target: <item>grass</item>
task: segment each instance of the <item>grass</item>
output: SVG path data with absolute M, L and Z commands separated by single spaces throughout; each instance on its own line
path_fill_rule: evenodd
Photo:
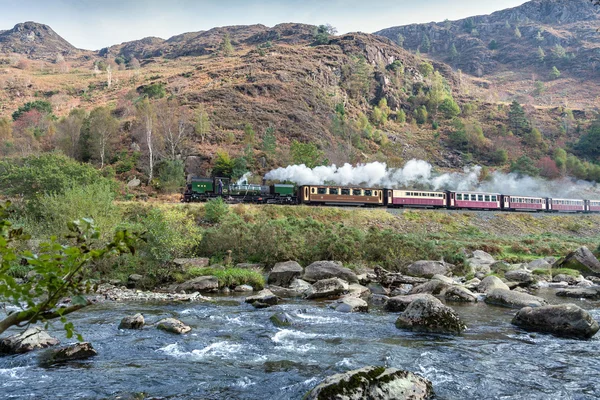
M 217 267 L 209 267 L 205 268 L 193 268 L 188 271 L 188 273 L 191 277 L 208 276 L 216 276 L 219 282 L 219 287 L 233 287 L 246 284 L 251 286 L 256 290 L 264 289 L 265 281 L 263 275 L 256 271 L 247 269 L 231 267 L 215 268 Z
M 564 268 L 560 268 L 556 269 L 551 269 L 552 275 L 553 277 L 561 274 L 574 277 L 577 277 L 581 275 L 581 272 L 577 270 Z

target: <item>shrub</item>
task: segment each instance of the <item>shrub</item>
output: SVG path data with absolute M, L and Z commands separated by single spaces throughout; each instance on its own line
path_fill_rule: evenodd
M 260 290 L 264 288 L 265 281 L 261 273 L 253 270 L 238 268 L 226 268 L 193 268 L 188 272 L 192 277 L 203 276 L 215 276 L 219 282 L 219 287 L 233 287 L 246 284 L 251 286 L 256 290 Z
M 141 89 L 143 95 L 147 96 L 149 98 L 154 99 L 161 98 L 165 97 L 166 93 L 166 92 L 164 84 L 159 82 L 160 83 L 155 83 L 145 86 Z
M 17 120 L 25 113 L 32 110 L 38 110 L 42 115 L 52 114 L 52 107 L 51 103 L 45 100 L 38 100 L 26 103 L 22 106 L 17 109 L 12 115 L 13 122 Z
M 205 215 L 204 219 L 211 223 L 216 223 L 220 222 L 223 217 L 229 213 L 229 207 L 222 198 L 218 198 L 213 200 L 208 201 L 205 206 Z
M 159 172 L 160 190 L 166 193 L 172 193 L 180 190 L 185 185 L 186 181 L 185 179 L 184 164 L 182 160 L 167 160 L 159 164 L 158 169 Z

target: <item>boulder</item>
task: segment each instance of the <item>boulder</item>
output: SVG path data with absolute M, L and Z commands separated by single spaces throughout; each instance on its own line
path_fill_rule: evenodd
M 420 260 L 422 261 L 417 261 L 409 265 L 406 269 L 406 274 L 410 276 L 426 278 L 430 279 L 435 275 L 446 275 L 449 271 L 448 266 L 442 261 L 432 261 Z
M 491 275 L 486 277 L 482 280 L 478 286 L 477 290 L 481 293 L 486 293 L 491 291 L 495 289 L 502 289 L 509 290 L 509 287 L 499 278 L 495 276 Z
M 556 274 L 552 279 L 553 282 L 565 282 L 570 285 L 575 285 L 583 278 L 579 277 L 575 277 L 571 275 L 563 274 Z
M 556 296 L 561 297 L 565 297 L 583 299 L 596 300 L 600 300 L 600 287 L 592 287 L 590 288 L 578 288 L 566 289 L 560 290 L 556 292 Z
M 384 287 L 379 283 L 371 283 L 367 284 L 367 287 L 372 294 L 387 295 L 389 295 L 390 291 L 389 289 Z
M 132 316 L 128 316 L 123 318 L 120 323 L 118 329 L 135 329 L 135 330 L 143 328 L 145 324 L 145 320 L 142 314 L 140 313 L 139 313 Z
M 294 279 L 302 276 L 303 270 L 302 266 L 298 263 L 294 261 L 289 261 L 285 262 L 282 262 L 275 264 L 268 277 L 268 283 L 274 285 L 284 287 L 288 287 Z
M 234 292 L 242 293 L 247 292 L 252 292 L 254 289 L 249 285 L 239 285 L 235 287 Z
M 438 280 L 441 281 L 450 285 L 453 285 L 457 283 L 450 277 L 449 277 L 442 275 L 436 274 L 430 279 L 434 280 Z
M 505 272 L 505 279 L 512 282 L 517 282 L 521 286 L 525 286 L 534 283 L 534 278 L 531 272 L 527 270 L 523 269 L 515 270 Z
M 356 297 L 364 299 L 368 299 L 369 298 L 371 294 L 370 290 L 366 287 L 359 284 L 350 284 L 348 287 L 348 292 L 347 296 L 350 297 Z
M 179 293 L 183 291 L 187 293 L 200 292 L 213 291 L 219 289 L 219 282 L 217 277 L 213 276 L 200 276 L 182 283 L 176 286 L 175 291 Z
M 490 265 L 490 268 L 491 272 L 496 273 L 502 272 L 503 273 L 517 268 L 514 267 L 508 263 L 504 261 L 497 261 Z
M 432 295 L 425 293 L 420 293 L 422 294 L 402 295 L 393 297 L 389 298 L 389 299 L 385 305 L 384 310 L 391 312 L 403 312 L 415 299 L 423 298 L 427 299 L 431 298 L 436 299 Z
M 278 304 L 278 297 L 268 289 L 263 289 L 255 295 L 251 296 L 245 298 L 244 302 L 250 304 L 257 308 L 265 308 L 274 305 Z
M 472 291 L 477 291 L 478 289 L 478 287 L 481 282 L 481 280 L 477 278 L 474 278 L 464 283 L 465 288 L 466 288 Z
M 83 342 L 79 343 L 76 343 L 53 351 L 49 357 L 49 361 L 52 363 L 58 363 L 86 359 L 97 355 L 97 352 L 89 342 Z
M 397 287 L 391 291 L 390 296 L 391 297 L 402 295 L 408 295 L 410 292 L 414 287 L 414 285 L 410 284 L 402 284 Z
M 488 304 L 511 308 L 534 307 L 539 307 L 547 305 L 547 301 L 542 298 L 525 293 L 517 292 L 505 289 L 495 289 L 487 293 L 485 301 Z
M 594 320 L 589 313 L 576 305 L 572 304 L 563 304 L 559 305 L 549 305 L 536 308 L 526 307 L 518 311 L 512 321 L 513 324 L 529 331 L 550 333 L 559 336 L 571 337 L 585 339 L 591 338 L 598 332 L 599 328 L 598 322 Z
M 480 272 L 487 273 L 491 272 L 490 266 L 495 263 L 495 259 L 489 254 L 485 252 L 480 250 L 473 251 L 472 257 L 467 259 L 469 265 L 473 268 L 475 272 Z
M 550 269 L 553 265 L 547 261 L 549 260 L 543 259 L 537 259 L 532 261 L 527 264 L 527 269 L 532 270 L 532 271 L 538 269 Z
M 385 305 L 389 300 L 391 298 L 385 295 L 374 294 L 370 297 L 369 301 L 371 304 L 381 306 L 385 306 Z
M 338 296 L 344 293 L 348 290 L 348 283 L 338 278 L 332 278 L 320 280 L 314 283 L 309 291 L 306 292 L 306 298 L 311 299 L 326 298 L 334 296 Z
M 328 261 L 317 261 L 306 267 L 303 278 L 305 281 L 314 282 L 331 278 L 338 278 L 350 283 L 358 283 L 358 276 L 351 270 L 342 266 L 342 264 L 338 262 Z
M 301 290 L 271 285 L 267 288 L 275 295 L 280 298 L 290 298 L 303 297 L 306 292 L 311 286 L 307 283 L 307 287 Z
M 129 181 L 128 180 L 127 187 L 130 188 L 134 188 L 140 186 L 141 182 L 141 180 L 137 178 L 134 178 Z
M 411 290 L 409 294 L 430 293 L 428 294 L 437 295 L 443 293 L 450 285 L 447 283 L 437 280 L 432 280 L 428 282 L 417 286 L 416 286 Z
M 187 271 L 192 268 L 203 268 L 209 266 L 210 262 L 209 258 L 176 258 L 171 262 L 176 266 L 183 271 Z
M 553 268 L 563 268 L 574 269 L 587 274 L 600 275 L 600 262 L 586 246 L 583 246 L 575 251 L 570 253 L 565 257 L 557 261 L 553 266 Z
M 137 286 L 139 282 L 140 282 L 143 280 L 143 276 L 139 274 L 132 274 L 128 276 L 127 287 L 129 288 L 133 288 Z
M 301 279 L 295 279 L 291 282 L 290 287 L 290 289 L 297 291 L 303 294 L 304 294 L 312 288 L 311 284 Z
M 404 329 L 419 332 L 450 334 L 460 334 L 467 327 L 461 320 L 456 312 L 443 304 L 436 298 L 431 297 L 429 298 L 419 298 L 410 303 L 406 309 L 398 318 L 395 324 L 398 329 Z
M 178 334 L 183 334 L 187 333 L 191 331 L 191 327 L 187 326 L 182 322 L 176 319 L 172 318 L 167 318 L 160 320 L 157 324 L 157 329 L 163 330 L 167 332 Z
M 444 294 L 444 298 L 448 301 L 461 302 L 477 302 L 477 296 L 472 292 L 464 287 L 456 285 L 447 288 Z
M 34 350 L 48 347 L 56 345 L 60 343 L 58 339 L 52 337 L 40 327 L 31 327 L 21 333 L 9 336 L 0 340 L 0 354 L 19 354 L 29 352 Z
M 433 388 L 431 382 L 424 378 L 407 371 L 390 368 L 370 366 L 344 373 L 333 375 L 327 378 L 308 393 L 304 398 L 308 400 L 333 399 L 340 400 L 362 399 L 379 400 L 425 400 L 433 397 Z
M 575 285 L 576 287 L 581 288 L 587 288 L 592 287 L 597 285 L 593 282 L 589 280 L 585 279 L 583 279 Z
M 291 326 L 294 322 L 291 316 L 288 314 L 284 312 L 279 312 L 275 314 L 274 314 L 270 317 L 270 321 L 277 327 L 282 327 Z
M 341 312 L 347 313 L 356 312 L 368 312 L 368 306 L 367 302 L 358 297 L 354 297 L 346 296 L 335 303 L 334 307 L 336 311 Z

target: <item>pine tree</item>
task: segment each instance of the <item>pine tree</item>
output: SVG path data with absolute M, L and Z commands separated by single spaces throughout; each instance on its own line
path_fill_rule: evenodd
M 451 60 L 456 60 L 454 59 L 458 58 L 459 54 L 454 43 L 451 46 L 449 53 L 449 56 Z
M 422 41 L 420 47 L 421 52 L 426 53 L 428 53 L 431 49 L 431 42 L 427 34 L 425 34 L 422 39 Z
M 517 38 L 521 38 L 522 36 L 522 35 L 518 27 L 516 27 L 514 31 L 514 36 Z
M 526 116 L 525 112 L 523 108 L 517 101 L 512 101 L 509 112 L 509 122 L 512 132 L 516 135 L 521 135 L 525 133 L 530 131 L 531 127 L 530 123 Z
M 553 67 L 549 75 L 550 79 L 554 80 L 557 79 L 561 76 L 561 72 L 558 70 L 556 66 L 553 66 Z
M 232 55 L 234 50 L 233 45 L 232 45 L 229 33 L 225 33 L 221 43 L 220 48 L 222 55 L 228 57 Z
M 542 62 L 545 60 L 546 55 L 544 51 L 540 46 L 537 51 L 537 56 L 539 61 Z

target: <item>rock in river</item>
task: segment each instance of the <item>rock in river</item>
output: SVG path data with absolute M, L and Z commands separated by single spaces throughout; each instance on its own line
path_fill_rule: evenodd
M 351 313 L 352 312 L 368 312 L 368 303 L 360 298 L 350 296 L 346 296 L 338 301 L 334 306 L 335 310 L 339 312 Z
M 509 290 L 509 287 L 499 278 L 495 276 L 491 275 L 486 277 L 482 280 L 478 286 L 478 291 L 482 293 L 486 293 L 491 291 L 495 289 L 502 289 Z
M 251 296 L 245 298 L 245 302 L 251 304 L 256 308 L 265 308 L 274 305 L 278 303 L 279 298 L 268 289 L 263 289 L 255 295 Z
M 423 293 L 418 293 L 420 294 L 402 295 L 392 297 L 387 301 L 384 307 L 386 311 L 393 312 L 402 312 L 415 300 L 419 298 L 426 298 L 436 299 L 431 294 Z
M 515 270 L 505 272 L 505 278 L 507 281 L 516 282 L 521 286 L 525 286 L 530 284 L 534 282 L 533 276 L 531 272 L 523 269 Z
M 17 354 L 29 352 L 34 350 L 53 346 L 59 344 L 59 340 L 50 336 L 46 331 L 39 327 L 31 327 L 21 333 L 13 335 L 0 340 L 0 354 Z
M 332 278 L 320 280 L 314 283 L 311 288 L 306 294 L 306 299 L 312 299 L 325 298 L 333 296 L 338 296 L 344 293 L 348 290 L 348 283 L 338 278 Z
M 422 261 L 417 261 L 409 265 L 406 269 L 406 274 L 410 276 L 428 278 L 428 279 L 432 278 L 436 274 L 442 275 L 446 275 L 449 271 L 449 269 L 445 262 L 437 261 L 432 261 L 420 260 Z
M 142 314 L 139 313 L 132 316 L 124 317 L 121 321 L 119 326 L 118 329 L 142 329 L 145 323 L 145 322 L 144 318 Z
M 187 326 L 182 322 L 176 319 L 172 318 L 167 318 L 162 320 L 157 323 L 157 328 L 164 331 L 177 334 L 183 334 L 187 333 L 191 331 L 191 327 Z
M 477 302 L 477 296 L 469 290 L 461 286 L 453 285 L 444 292 L 444 297 L 447 301 L 462 302 Z
M 584 339 L 590 338 L 598 332 L 599 328 L 598 322 L 594 320 L 589 313 L 576 305 L 572 304 L 563 304 L 559 305 L 550 305 L 536 308 L 526 307 L 518 311 L 512 321 L 513 324 L 529 331 L 551 333 L 559 336 L 572 337 Z
M 294 322 L 291 316 L 288 314 L 284 312 L 279 312 L 275 314 L 273 314 L 270 318 L 270 320 L 275 326 L 280 327 L 291 326 Z
M 328 377 L 313 389 L 304 398 L 308 400 L 350 400 L 359 399 L 382 400 L 425 400 L 433 397 L 433 388 L 431 382 L 424 378 L 407 371 L 390 368 L 370 366 Z
M 306 267 L 303 278 L 305 281 L 314 282 L 325 279 L 334 278 L 339 278 L 350 283 L 358 283 L 358 276 L 351 270 L 342 266 L 341 263 L 332 261 L 317 261 Z
M 295 278 L 300 278 L 303 272 L 303 269 L 301 265 L 295 261 L 289 261 L 285 262 L 281 262 L 276 264 L 275 265 L 269 274 L 268 281 L 269 284 L 278 286 L 283 287 L 288 287 Z
M 466 326 L 455 312 L 451 308 L 444 305 L 436 298 L 431 297 L 429 298 L 420 298 L 413 301 L 399 317 L 396 321 L 396 328 L 420 332 L 451 334 L 458 334 L 465 330 Z
M 178 285 L 175 290 L 177 292 L 184 292 L 189 293 L 215 290 L 219 288 L 219 284 L 218 279 L 214 276 L 202 276 L 192 279 Z
M 56 350 L 52 352 L 48 361 L 52 363 L 57 363 L 77 360 L 81 360 L 89 358 L 97 355 L 97 352 L 89 342 L 82 342 L 80 343 L 76 343 Z
M 583 246 L 575 251 L 570 253 L 565 257 L 557 261 L 553 266 L 553 268 L 562 268 L 575 269 L 585 273 L 590 273 L 596 275 L 600 275 L 600 262 L 586 246 Z
M 600 300 L 600 287 L 591 287 L 589 288 L 580 288 L 566 289 L 560 290 L 556 292 L 556 296 L 561 297 L 577 298 L 579 299 L 583 298 L 591 300 Z
M 505 289 L 494 289 L 486 295 L 485 303 L 495 305 L 511 308 L 536 307 L 547 305 L 547 301 L 542 298 L 525 293 L 518 292 Z

